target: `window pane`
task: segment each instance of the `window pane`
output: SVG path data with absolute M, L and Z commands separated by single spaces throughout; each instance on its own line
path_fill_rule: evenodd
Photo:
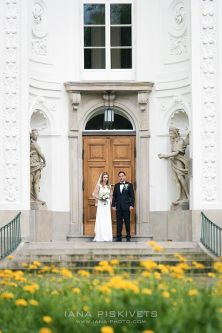
M 111 49 L 111 67 L 112 69 L 125 68 L 132 68 L 132 49 Z
M 131 40 L 131 27 L 111 27 L 111 46 L 130 46 L 132 45 Z
M 112 4 L 110 5 L 111 19 L 111 24 L 131 24 L 131 4 Z
M 91 47 L 105 46 L 105 27 L 85 27 L 84 30 L 84 46 L 93 46 Z
M 88 4 L 84 4 L 84 24 L 87 25 L 92 25 L 105 24 L 105 5 L 103 4 L 96 4 L 92 5 Z
M 84 68 L 87 69 L 104 69 L 105 67 L 105 49 L 84 49 Z

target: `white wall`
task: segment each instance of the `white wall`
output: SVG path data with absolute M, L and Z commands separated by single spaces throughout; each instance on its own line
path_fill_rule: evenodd
M 176 110 L 183 110 L 188 116 L 191 135 L 190 154 L 193 160 L 193 176 L 191 180 L 191 209 L 222 209 L 222 170 L 221 166 L 222 150 L 221 90 L 222 67 L 220 61 L 222 50 L 221 25 L 222 5 L 220 0 L 139 0 L 134 2 L 135 66 L 134 79 L 138 81 L 153 81 L 155 85 L 150 98 L 150 165 L 148 170 L 150 178 L 150 211 L 170 210 L 170 204 L 176 197 L 177 193 L 169 164 L 165 161 L 157 158 L 157 153 L 170 151 L 168 132 L 170 121 Z M 81 20 L 82 0 L 31 0 L 15 0 L 11 6 L 6 2 L 0 2 L 0 38 L 2 42 L 0 48 L 0 105 L 2 112 L 0 123 L 0 209 L 29 209 L 29 124 L 32 113 L 38 111 L 44 114 L 47 126 L 40 131 L 39 143 L 47 158 L 47 165 L 42 173 L 40 197 L 47 202 L 49 210 L 69 211 L 69 164 L 68 113 L 71 106 L 63 85 L 67 81 L 78 81 L 86 77 L 81 71 L 82 55 Z M 17 29 L 17 34 L 13 34 L 9 29 Z M 205 100 L 213 102 L 210 108 Z M 112 80 L 120 78 L 124 79 L 124 75 L 120 75 Z M 93 76 L 98 81 L 98 75 Z
M 189 0 L 184 1 L 185 5 L 180 22 L 178 1 L 164 0 L 142 0 L 133 2 L 134 16 L 134 54 L 135 72 L 134 79 L 138 81 L 153 81 L 155 85 L 150 101 L 150 128 L 151 132 L 150 147 L 150 170 L 146 171 L 150 173 L 150 210 L 169 210 L 171 202 L 177 194 L 169 163 L 158 159 L 157 154 L 161 152 L 167 152 L 170 148 L 168 134 L 169 120 L 176 109 L 181 108 L 190 115 L 190 84 L 189 73 L 190 69 L 189 22 Z M 83 53 L 82 26 L 82 1 L 67 0 L 61 3 L 61 1 L 45 0 L 43 7 L 42 24 L 38 25 L 31 20 L 30 24 L 34 33 L 31 38 L 33 45 L 43 44 L 43 50 L 47 50 L 44 54 L 40 54 L 38 47 L 32 48 L 30 60 L 30 74 L 31 78 L 30 97 L 31 113 L 40 96 L 45 99 L 42 108 L 49 120 L 49 128 L 42 131 L 39 142 L 47 156 L 47 166 L 42 173 L 41 198 L 46 200 L 49 208 L 55 210 L 69 210 L 68 171 L 64 178 L 64 170 L 69 170 L 68 157 L 68 140 L 67 135 L 69 102 L 63 88 L 63 82 L 68 81 L 78 81 L 88 76 L 81 71 Z M 122 75 L 116 74 L 116 77 L 107 73 L 106 79 L 126 79 L 123 71 Z M 56 104 L 54 111 L 50 111 L 49 100 Z M 102 77 L 96 72 L 93 79 L 97 80 Z M 178 16 L 178 23 L 175 25 L 175 16 Z
M 156 10 L 153 19 L 153 30 L 148 44 L 153 46 L 150 50 L 157 59 L 152 62 L 155 66 L 150 73 L 153 73 L 155 86 L 150 101 L 150 128 L 151 132 L 150 147 L 150 206 L 151 211 L 165 211 L 170 209 L 171 204 L 178 196 L 178 190 L 176 187 L 174 176 L 171 169 L 169 161 L 158 159 L 158 153 L 167 153 L 171 150 L 169 139 L 168 130 L 170 125 L 178 126 L 181 130 L 181 134 L 185 135 L 191 127 L 190 121 L 191 115 L 190 78 L 190 22 L 189 1 L 183 1 L 160 0 L 156 2 Z M 181 126 L 180 117 L 187 118 L 185 126 Z M 174 114 L 179 111 L 179 117 Z M 149 71 L 146 76 L 149 77 Z

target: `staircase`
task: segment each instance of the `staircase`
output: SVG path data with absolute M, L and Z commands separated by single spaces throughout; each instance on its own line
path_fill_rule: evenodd
M 158 263 L 170 265 L 176 265 L 180 260 L 174 256 L 177 252 L 187 259 L 187 264 L 191 264 L 194 261 L 204 264 L 205 268 L 201 270 L 193 268 L 188 273 L 207 273 L 211 268 L 214 259 L 203 250 L 197 242 L 157 242 L 164 250 L 160 252 L 154 252 L 152 248 L 144 241 L 137 242 L 133 241 L 129 242 L 104 242 L 100 243 L 96 242 L 82 241 L 77 242 L 26 242 L 15 252 L 13 260 L 3 260 L 0 265 L 0 268 L 23 269 L 22 263 L 31 263 L 34 261 L 38 261 L 45 265 L 55 265 L 59 267 L 66 267 L 75 271 L 81 269 L 92 271 L 94 267 L 102 260 L 119 259 L 120 262 L 117 268 L 118 271 L 127 271 L 133 273 L 140 267 L 140 260 L 152 260 Z

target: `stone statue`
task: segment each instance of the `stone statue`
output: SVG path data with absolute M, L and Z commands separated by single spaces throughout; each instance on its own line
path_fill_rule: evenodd
M 38 209 L 38 204 L 41 205 L 45 205 L 45 202 L 40 200 L 38 196 L 39 190 L 40 190 L 40 186 L 41 170 L 45 167 L 46 163 L 45 157 L 44 156 L 37 142 L 38 135 L 38 131 L 35 129 L 33 129 L 30 135 L 30 189 L 31 205 L 36 204 L 33 208 Z
M 171 165 L 176 178 L 176 182 L 179 188 L 179 198 L 171 203 L 174 205 L 185 205 L 187 210 L 189 206 L 189 192 L 185 177 L 188 173 L 189 160 L 184 156 L 186 148 L 189 143 L 189 133 L 185 140 L 180 136 L 179 129 L 174 127 L 169 127 L 169 133 L 171 145 L 171 152 L 167 155 L 162 154 L 158 154 L 158 158 L 170 159 Z

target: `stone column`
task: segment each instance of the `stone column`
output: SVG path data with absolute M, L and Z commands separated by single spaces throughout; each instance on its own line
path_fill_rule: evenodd
M 28 210 L 30 205 L 29 196 L 29 135 L 28 112 L 28 91 L 27 70 L 28 66 L 27 51 L 28 47 L 27 43 L 28 39 L 28 23 L 27 16 L 28 2 L 20 0 L 2 0 L 0 3 L 0 88 L 1 92 L 0 97 L 0 107 L 1 111 L 0 130 L 0 210 Z
M 79 149 L 81 149 L 79 142 L 79 132 L 77 124 L 77 113 L 79 105 L 81 101 L 81 94 L 78 92 L 70 92 L 69 94 L 71 101 L 73 109 L 70 115 L 70 125 L 69 136 L 70 144 L 69 142 L 70 155 L 69 153 L 70 159 L 70 214 L 71 214 L 70 233 L 72 235 L 80 235 L 83 233 L 82 228 L 83 228 L 82 221 L 83 208 L 81 206 L 82 201 L 80 197 L 82 194 L 82 189 L 81 191 L 82 186 L 80 183 L 81 178 L 79 174 L 80 169 L 79 166 Z
M 195 210 L 208 209 L 222 209 L 222 200 L 221 187 L 222 179 L 221 154 L 220 150 L 222 139 L 221 102 L 221 97 L 220 97 L 222 74 L 219 55 L 222 49 L 221 32 L 222 5 L 220 0 L 191 0 L 191 20 L 192 64 L 191 81 L 192 79 L 192 126 L 190 147 L 193 164 L 193 177 L 191 180 L 191 209 Z
M 136 169 L 138 184 L 137 189 L 137 193 L 138 203 L 139 207 L 137 209 L 138 213 L 137 220 L 137 235 L 147 235 L 150 233 L 149 222 L 149 203 L 150 199 L 149 197 L 150 193 L 149 188 L 149 140 L 150 136 L 149 129 L 149 117 L 148 108 L 149 96 L 149 92 L 146 91 L 142 92 L 138 92 L 138 99 L 140 126 L 138 133 L 139 135 L 138 139 L 137 152 L 137 158 Z

